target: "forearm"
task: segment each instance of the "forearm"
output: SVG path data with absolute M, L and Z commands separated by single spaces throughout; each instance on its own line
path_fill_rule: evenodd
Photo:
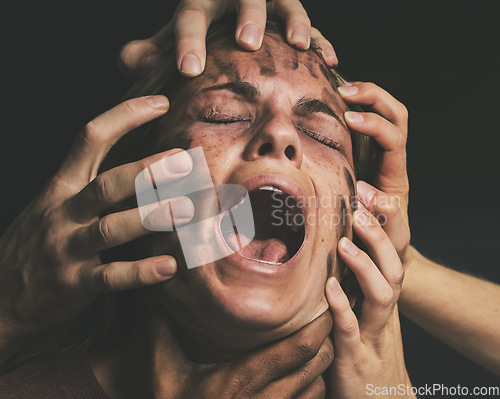
M 423 257 L 418 251 L 411 247 L 409 249 L 407 270 L 399 303 L 402 313 L 419 325 L 454 348 L 491 371 L 500 375 L 500 286 L 444 267 Z

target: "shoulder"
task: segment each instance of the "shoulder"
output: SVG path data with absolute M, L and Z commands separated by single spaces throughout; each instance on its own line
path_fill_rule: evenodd
M 83 399 L 109 399 L 98 383 L 87 360 L 84 355 L 71 355 L 73 356 L 62 357 L 40 361 L 35 361 L 22 366 L 0 377 L 0 399 L 56 399 L 60 398 Z

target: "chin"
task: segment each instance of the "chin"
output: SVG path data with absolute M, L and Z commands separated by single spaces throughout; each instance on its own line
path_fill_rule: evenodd
M 246 331 L 252 331 L 258 333 L 267 333 L 269 340 L 281 338 L 290 334 L 306 325 L 327 310 L 328 306 L 324 295 L 318 296 L 315 300 L 304 303 L 296 301 L 297 296 L 292 296 L 282 295 L 275 292 L 264 292 L 262 289 L 252 293 L 243 290 L 238 293 L 240 297 L 229 304 L 225 304 L 225 314 L 233 319 L 237 328 Z
M 322 240 L 317 231 L 304 223 L 296 223 L 274 226 L 272 210 L 278 209 L 291 215 L 304 215 L 290 220 L 304 221 L 311 210 L 297 205 L 299 198 L 306 198 L 302 190 L 291 181 L 273 176 L 262 176 L 245 183 L 255 220 L 255 235 L 251 241 L 242 234 L 235 236 L 231 228 L 229 209 L 234 210 L 243 203 L 237 198 L 225 206 L 216 224 L 208 229 L 212 244 L 232 254 L 207 264 L 188 270 L 184 265 L 175 278 L 164 284 L 164 304 L 180 325 L 231 347 L 244 346 L 249 349 L 289 335 L 306 325 L 328 309 L 324 293 L 327 270 L 326 257 L 331 248 L 321 244 Z M 246 246 L 236 248 L 236 242 L 248 242 Z M 282 207 L 276 208 L 274 201 Z

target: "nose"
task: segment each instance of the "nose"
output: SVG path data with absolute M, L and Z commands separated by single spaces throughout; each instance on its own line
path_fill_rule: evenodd
M 280 114 L 269 115 L 261 123 L 254 124 L 256 131 L 245 149 L 244 158 L 249 161 L 253 161 L 265 157 L 273 158 L 290 162 L 297 168 L 300 168 L 303 156 L 301 143 L 296 129 L 288 115 Z

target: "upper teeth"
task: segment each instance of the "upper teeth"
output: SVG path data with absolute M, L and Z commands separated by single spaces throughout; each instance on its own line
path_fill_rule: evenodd
M 282 189 L 281 191 L 279 188 L 272 186 L 263 186 L 258 189 L 260 190 L 264 190 L 277 192 L 282 193 Z

